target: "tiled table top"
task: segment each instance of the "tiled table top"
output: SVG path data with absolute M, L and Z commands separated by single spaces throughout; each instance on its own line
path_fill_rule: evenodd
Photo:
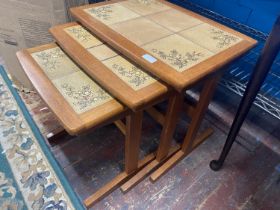
M 31 55 L 58 90 L 64 97 L 71 106 L 75 111 L 76 113 L 80 114 L 105 103 L 112 99 L 112 97 L 83 72 L 77 65 L 72 62 L 62 50 L 58 47 L 54 47 L 49 49 L 48 49 L 37 52 L 32 53 Z
M 125 82 L 134 90 L 138 90 L 147 86 L 157 81 L 152 77 L 134 65 L 126 59 L 119 55 L 105 44 L 100 41 L 90 33 L 86 29 L 80 25 L 75 25 L 73 26 L 67 27 L 63 30 L 65 31 L 80 44 L 84 47 L 95 57 L 104 64 L 113 72 Z
M 113 1 L 79 7 L 71 10 L 72 14 L 83 24 L 92 31 L 115 48 L 134 60 L 146 69 L 160 78 L 179 89 L 183 89 L 195 80 L 199 79 L 212 71 L 215 64 L 218 68 L 227 63 L 253 46 L 256 42 L 248 37 L 226 27 L 186 10 L 161 0 L 125 0 L 123 1 Z M 149 62 L 142 57 L 146 54 L 153 57 L 155 62 Z M 190 76 L 194 71 L 196 75 Z M 206 66 L 204 61 L 209 62 Z
M 77 134 L 83 131 L 108 120 L 113 116 L 124 112 L 125 108 L 113 98 L 93 80 L 64 53 L 62 49 L 55 44 L 48 44 L 18 52 L 17 55 L 22 66 L 35 88 L 49 107 L 53 111 L 70 134 Z
M 62 48 L 79 64 L 84 67 L 83 69 L 113 95 L 125 104 L 131 109 L 136 110 L 144 108 L 154 101 L 168 93 L 168 87 L 160 82 L 154 77 L 149 74 L 120 54 L 113 50 L 106 44 L 101 41 L 83 27 L 77 23 L 69 23 L 53 27 L 50 31 Z

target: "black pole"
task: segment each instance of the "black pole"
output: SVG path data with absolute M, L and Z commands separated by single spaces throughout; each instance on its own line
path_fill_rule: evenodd
M 280 47 L 280 15 L 277 19 L 275 24 L 267 40 L 260 56 L 253 71 L 252 75 L 245 91 L 244 95 L 238 108 L 237 113 L 234 120 L 230 130 L 225 144 L 218 160 L 212 160 L 210 163 L 210 168 L 215 171 L 217 171 L 222 167 L 225 160 L 239 131 L 251 107 L 253 102 L 273 63 L 279 51 Z

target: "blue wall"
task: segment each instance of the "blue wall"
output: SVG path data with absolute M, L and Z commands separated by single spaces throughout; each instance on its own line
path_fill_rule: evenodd
M 222 15 L 249 26 L 266 33 L 269 33 L 277 16 L 280 15 L 280 0 L 176 0 L 181 2 L 188 1 L 199 5 Z
M 199 5 L 205 8 L 213 11 L 231 19 L 249 26 L 265 33 L 269 33 L 277 16 L 280 15 L 280 0 L 176 0 L 174 1 L 182 3 L 182 7 L 184 1 L 188 1 Z M 90 4 L 91 3 L 99 2 L 104 0 L 89 0 Z M 170 0 L 171 2 L 174 0 Z

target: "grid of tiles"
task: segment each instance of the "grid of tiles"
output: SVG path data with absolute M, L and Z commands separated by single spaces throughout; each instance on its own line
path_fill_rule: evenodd
M 177 72 L 182 72 L 197 64 L 222 51 L 225 50 L 243 40 L 234 35 L 215 27 L 201 21 L 184 13 L 174 9 L 156 0 L 128 0 L 106 5 L 84 9 L 85 12 L 106 25 L 137 45 L 141 47 L 158 59 L 173 67 Z M 136 27 L 140 30 L 135 30 Z
M 83 27 L 79 25 L 75 25 L 77 26 L 73 26 L 65 28 L 64 31 L 85 48 L 96 58 L 100 61 L 121 79 L 129 86 L 136 91 L 141 89 L 157 81 L 151 76 L 118 54 L 109 47 L 100 41 Z
M 67 56 L 59 47 L 55 47 L 48 49 L 37 52 L 32 53 L 31 55 L 54 85 L 63 96 L 75 111 L 76 113 L 80 114 L 85 112 L 93 108 L 101 105 L 111 100 L 113 98 L 99 86 L 91 79 L 74 63 Z

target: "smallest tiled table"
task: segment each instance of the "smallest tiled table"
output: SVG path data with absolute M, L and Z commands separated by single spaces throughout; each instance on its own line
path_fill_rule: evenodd
M 125 170 L 104 186 L 97 190 L 89 199 L 91 203 L 96 202 L 123 182 L 129 178 L 148 163 L 154 159 L 155 154 L 150 154 L 139 161 L 139 151 L 142 123 L 142 117 L 141 112 L 135 114 L 120 103 L 105 90 L 101 87 L 92 79 L 75 63 L 70 59 L 58 45 L 53 43 L 17 52 L 17 56 L 24 70 L 34 87 L 50 109 L 55 115 L 67 132 L 72 135 L 78 135 L 113 122 L 115 122 L 125 135 Z M 119 122 L 126 117 L 126 124 L 121 126 Z
M 90 78 L 62 51 L 60 47 L 53 43 L 21 51 L 16 54 L 26 74 L 42 98 L 58 118 L 60 122 L 70 135 L 77 135 L 84 132 L 89 129 L 110 120 L 112 116 L 125 114 L 127 109 Z
M 254 46 L 256 41 L 238 32 L 199 15 L 163 0 L 116 0 L 112 1 L 83 6 L 70 9 L 73 16 L 77 18 L 79 22 L 103 41 L 107 43 L 113 48 L 127 57 L 149 72 L 168 84 L 177 91 L 177 95 L 169 102 L 173 105 L 173 109 L 177 109 L 181 106 L 182 100 L 180 99 L 187 89 L 201 82 L 204 84 L 198 102 L 192 112 L 192 118 L 185 138 L 183 142 L 181 150 L 176 153 L 150 176 L 153 181 L 158 178 L 181 159 L 194 149 L 202 141 L 197 141 L 196 135 L 199 127 L 221 74 L 223 69 L 229 64 Z M 172 135 L 175 128 L 174 122 L 178 119 L 177 113 L 170 109 L 165 117 L 165 122 L 164 129 L 158 150 L 156 160 L 153 161 L 135 176 L 122 188 L 124 191 L 134 184 L 157 164 L 165 160 L 171 144 Z

